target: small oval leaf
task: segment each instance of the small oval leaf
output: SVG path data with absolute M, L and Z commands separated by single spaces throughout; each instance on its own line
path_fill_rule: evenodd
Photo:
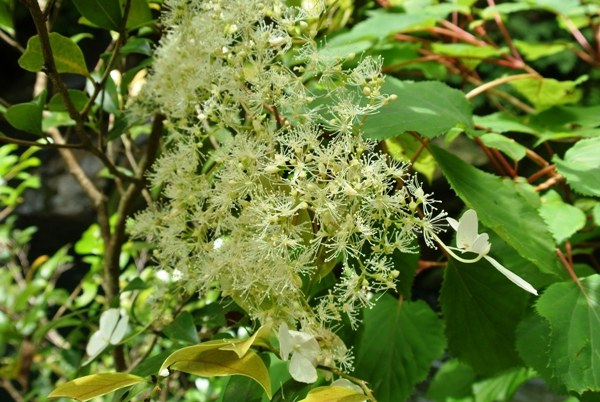
M 88 72 L 83 54 L 78 45 L 70 39 L 55 32 L 49 33 L 50 44 L 56 68 L 59 73 L 72 73 L 87 76 Z M 27 46 L 25 51 L 18 61 L 19 65 L 25 70 L 33 72 L 38 72 L 42 70 L 44 66 L 44 61 L 39 36 L 35 35 L 28 40 Z
M 144 378 L 130 374 L 124 373 L 99 373 L 86 376 L 70 381 L 55 388 L 47 397 L 53 398 L 66 397 L 75 399 L 79 401 L 87 401 L 96 397 L 104 395 L 122 388 L 134 385 L 145 381 Z

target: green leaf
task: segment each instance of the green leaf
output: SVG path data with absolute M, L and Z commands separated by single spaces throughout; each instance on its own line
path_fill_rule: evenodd
M 539 210 L 540 214 L 548 226 L 553 236 L 557 243 L 561 243 L 569 238 L 575 233 L 584 227 L 586 222 L 586 217 L 582 210 L 564 202 L 559 194 L 555 190 L 550 190 L 541 198 L 542 204 Z
M 466 163 L 454 155 L 433 145 L 430 149 L 453 189 L 468 207 L 476 210 L 481 222 L 497 234 L 523 257 L 533 263 L 542 271 L 560 277 L 565 277 L 564 271 L 556 259 L 554 241 L 547 227 L 538 213 L 539 197 L 528 184 L 500 178 L 494 175 L 482 171 Z
M 581 98 L 581 92 L 575 87 L 588 78 L 584 76 L 576 81 L 560 81 L 549 78 L 528 78 L 510 82 L 511 85 L 536 107 L 536 109 L 543 110 L 553 106 L 571 103 L 576 103 Z
M 513 159 L 513 160 L 518 161 L 525 157 L 527 151 L 526 147 L 512 139 L 502 135 L 494 133 L 488 133 L 479 137 L 484 144 L 489 147 L 497 149 L 503 152 Z
M 504 48 L 497 48 L 490 45 L 486 46 L 477 46 L 461 43 L 433 43 L 432 48 L 433 52 L 443 55 L 455 58 L 464 59 L 463 62 L 464 63 L 471 68 L 475 68 L 481 61 L 488 58 L 499 57 L 504 54 L 508 53 L 508 49 Z
M 465 264 L 450 260 L 446 269 L 440 300 L 446 324 L 446 331 L 449 349 L 452 355 L 468 363 L 480 374 L 492 374 L 518 365 L 520 360 L 514 348 L 515 338 L 514 331 L 525 311 L 529 298 L 528 294 L 516 287 L 484 260 L 471 264 Z
M 408 131 L 415 131 L 430 139 L 443 134 L 454 127 L 465 128 L 473 128 L 471 106 L 462 92 L 451 88 L 440 82 L 419 82 L 401 81 L 388 76 L 385 83 L 381 89 L 382 93 L 390 95 L 395 94 L 398 98 L 380 109 L 378 113 L 368 117 L 364 126 L 364 137 L 375 139 L 384 139 L 394 137 Z
M 69 97 L 75 108 L 79 112 L 81 112 L 87 103 L 89 98 L 83 91 L 77 90 L 69 89 L 68 92 Z M 66 112 L 67 110 L 65 104 L 61 95 L 57 93 L 52 97 L 48 103 L 48 110 L 52 111 L 61 112 Z
M 264 392 L 260 385 L 250 378 L 243 376 L 232 376 L 222 392 L 222 398 L 220 402 L 237 402 L 242 400 L 245 402 L 261 402 L 263 398 Z
M 472 368 L 467 364 L 456 359 L 452 359 L 445 362 L 437 371 L 427 391 L 427 398 L 431 399 L 435 402 L 445 402 L 449 400 L 457 400 L 471 396 L 471 386 L 476 379 L 476 375 Z
M 412 166 L 416 171 L 421 173 L 426 177 L 429 182 L 433 181 L 433 176 L 436 168 L 434 159 L 428 150 L 422 148 L 422 144 L 412 136 L 408 135 L 402 135 L 385 140 L 387 151 L 394 159 L 407 162 L 412 162 Z M 413 158 L 418 151 L 420 153 L 417 159 L 413 161 Z
M 369 400 L 365 395 L 352 389 L 338 386 L 322 386 L 310 390 L 305 398 L 299 402 L 361 402 Z
M 473 394 L 475 397 L 475 402 L 486 402 L 507 401 L 512 400 L 512 398 L 517 389 L 526 381 L 535 377 L 534 372 L 526 368 L 520 367 L 500 374 L 494 377 L 483 380 L 478 382 L 473 385 Z
M 556 165 L 557 171 L 564 176 L 569 186 L 574 190 L 584 195 L 593 196 L 600 196 L 600 158 L 600 137 L 596 137 L 579 141 L 566 152 L 563 160 L 555 155 L 552 160 Z
M 445 342 L 442 323 L 424 301 L 400 301 L 388 294 L 383 294 L 373 308 L 364 311 L 364 330 L 356 356 L 356 376 L 367 380 L 374 390 L 377 400 L 381 402 L 405 400 L 412 392 L 414 385 L 426 378 L 433 361 L 441 356 L 445 348 Z
M 41 136 L 43 134 L 42 127 L 42 115 L 46 97 L 46 92 L 44 89 L 36 98 L 30 102 L 13 105 L 7 109 L 5 116 L 7 121 L 14 127 L 29 133 Z
M 260 357 L 254 352 L 249 350 L 241 359 L 236 352 L 231 350 L 222 350 L 222 348 L 236 342 L 229 340 L 218 340 L 204 343 L 180 349 L 169 356 L 163 363 L 160 370 L 161 373 L 165 369 L 181 371 L 192 374 L 206 377 L 236 375 L 242 375 L 253 379 L 261 385 L 270 399 L 272 395 L 270 380 L 268 370 Z
M 52 398 L 65 397 L 76 399 L 80 401 L 87 401 L 100 396 L 104 395 L 122 388 L 137 384 L 145 381 L 144 378 L 130 374 L 124 373 L 98 373 L 73 380 L 59 386 L 54 389 L 48 396 Z
M 152 20 L 152 16 L 147 0 L 131 0 L 131 4 L 126 24 L 126 28 L 129 30 L 134 29 L 146 24 Z M 127 0 L 120 0 L 123 4 Z
M 12 11 L 9 4 L 5 2 L 0 2 L 0 28 L 6 32 L 11 36 L 14 37 L 15 33 L 13 21 Z
M 473 116 L 476 125 L 486 127 L 493 131 L 500 133 L 512 132 L 535 134 L 538 132 L 523 120 L 523 119 L 505 112 L 499 112 L 483 116 Z
M 555 376 L 561 380 L 568 390 L 580 393 L 587 391 L 600 391 L 600 331 L 600 275 L 595 274 L 580 280 L 580 286 L 572 281 L 556 283 L 550 286 L 538 300 L 536 308 L 539 314 L 549 321 L 551 329 L 551 339 L 549 351 L 550 365 Z
M 194 323 L 192 316 L 188 311 L 184 311 L 171 323 L 163 329 L 164 334 L 172 340 L 181 341 L 187 343 L 198 343 L 199 341 L 198 332 Z
M 73 0 L 74 5 L 82 16 L 95 25 L 102 28 L 116 31 L 119 29 L 122 16 L 121 8 L 119 0 Z
M 49 34 L 50 44 L 57 72 L 62 73 L 72 73 L 87 76 L 88 72 L 83 54 L 78 45 L 70 39 L 55 32 Z M 45 64 L 41 47 L 39 36 L 35 35 L 28 40 L 27 46 L 25 51 L 18 61 L 19 65 L 27 71 L 36 72 L 42 71 Z
M 600 203 L 599 203 L 595 205 L 592 211 L 594 222 L 597 225 L 595 226 L 600 226 Z
M 567 50 L 570 46 L 566 43 L 550 42 L 536 43 L 528 41 L 523 41 L 518 39 L 513 41 L 513 43 L 520 53 L 527 59 L 531 61 L 534 61 L 540 58 L 548 56 Z

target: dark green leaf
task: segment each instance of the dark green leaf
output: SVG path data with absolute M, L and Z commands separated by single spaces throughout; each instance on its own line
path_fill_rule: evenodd
M 471 396 L 471 387 L 476 378 L 476 374 L 470 366 L 456 359 L 452 359 L 443 364 L 436 373 L 427 391 L 427 398 L 431 399 L 435 402 L 445 402 L 449 400 L 458 400 Z
M 88 101 L 88 96 L 83 92 L 79 90 L 75 90 L 69 89 L 68 91 L 69 97 L 75 108 L 79 112 L 84 108 Z M 67 111 L 65 104 L 61 95 L 59 94 L 55 94 L 48 103 L 48 110 L 52 111 L 63 112 Z
M 368 381 L 374 390 L 377 400 L 381 402 L 404 401 L 412 392 L 414 385 L 426 378 L 432 362 L 441 356 L 445 347 L 442 323 L 426 303 L 419 301 L 411 302 L 397 300 L 389 294 L 383 294 L 374 307 L 364 311 L 364 332 L 358 348 L 355 367 L 357 376 Z
M 600 137 L 579 141 L 566 152 L 563 160 L 557 156 L 553 156 L 553 161 L 556 165 L 558 172 L 565 177 L 567 182 L 571 188 L 584 195 L 595 196 L 600 196 Z
M 42 114 L 46 97 L 46 91 L 45 90 L 31 102 L 30 102 L 13 105 L 8 108 L 5 114 L 6 119 L 13 127 L 35 135 L 42 135 Z
M 72 0 L 75 6 L 82 16 L 95 25 L 102 28 L 115 31 L 119 29 L 120 24 L 122 17 L 121 8 L 119 0 Z
M 386 77 L 386 81 L 381 89 L 382 93 L 390 95 L 395 94 L 397 99 L 382 107 L 377 114 L 368 117 L 364 126 L 364 137 L 375 139 L 382 139 L 394 137 L 408 131 L 415 131 L 429 138 L 433 138 L 446 132 L 455 127 L 467 129 L 473 127 L 471 108 L 469 103 L 462 92 L 451 88 L 440 82 L 419 82 L 401 81 L 391 77 Z
M 14 36 L 15 32 L 14 29 L 12 12 L 8 4 L 4 2 L 0 2 L 0 28 L 6 32 L 11 36 Z
M 56 69 L 60 73 L 72 73 L 87 76 L 88 72 L 83 54 L 78 45 L 70 39 L 55 32 L 49 34 L 50 45 Z M 41 47 L 39 36 L 35 35 L 28 40 L 27 46 L 25 51 L 18 61 L 19 65 L 25 70 L 33 72 L 38 72 L 42 70 L 45 64 Z
M 128 283 L 124 289 L 121 291 L 124 292 L 136 290 L 142 290 L 147 289 L 151 286 L 145 282 L 144 282 L 141 278 L 137 277 L 132 280 L 132 281 Z
M 151 21 L 152 21 L 152 16 L 147 0 L 131 0 L 131 4 L 127 20 L 126 27 L 129 30 L 137 28 Z M 124 3 L 125 0 L 120 0 Z
M 142 54 L 148 56 L 152 55 L 152 51 L 151 42 L 145 38 L 133 37 L 120 49 L 121 54 L 129 54 L 133 53 Z
M 172 340 L 180 341 L 186 343 L 195 344 L 199 342 L 198 332 L 194 323 L 192 316 L 188 311 L 184 311 L 170 324 L 163 329 L 164 334 Z
M 446 333 L 451 354 L 468 363 L 480 374 L 492 374 L 518 365 L 520 360 L 514 348 L 515 338 L 514 331 L 524 313 L 530 296 L 511 283 L 484 260 L 471 264 L 464 264 L 450 260 L 446 269 L 440 300 L 446 323 Z
M 538 196 L 529 185 L 498 177 L 480 170 L 466 163 L 459 158 L 448 152 L 434 146 L 430 148 L 445 176 L 454 190 L 467 206 L 476 210 L 481 222 L 497 234 L 523 257 L 532 262 L 542 271 L 560 277 L 565 277 L 564 269 L 560 265 L 555 255 L 555 247 L 553 239 L 537 210 L 540 204 Z
M 223 390 L 222 402 L 236 402 L 240 401 L 251 402 L 259 402 L 263 399 L 264 392 L 260 385 L 251 378 L 243 376 L 232 376 Z
M 549 321 L 551 330 L 551 339 L 549 351 L 550 365 L 554 374 L 569 390 L 579 393 L 586 391 L 600 392 L 600 333 L 600 275 L 594 275 L 580 280 L 580 286 L 572 281 L 557 283 L 549 287 L 539 299 L 536 305 L 537 312 Z
M 170 349 L 161 352 L 145 359 L 130 373 L 136 375 L 143 377 L 148 377 L 152 375 L 158 375 L 159 371 L 162 364 L 168 356 L 172 354 L 174 350 Z

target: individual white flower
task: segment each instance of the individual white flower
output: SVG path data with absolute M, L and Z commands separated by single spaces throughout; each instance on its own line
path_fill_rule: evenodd
M 100 354 L 109 344 L 116 345 L 121 341 L 129 330 L 128 323 L 128 316 L 122 311 L 116 308 L 111 308 L 102 313 L 100 317 L 99 329 L 95 332 L 91 336 L 86 347 L 86 352 L 90 357 L 88 361 L 90 361 Z
M 446 218 L 451 227 L 457 232 L 456 239 L 457 247 L 450 247 L 445 245 L 438 239 L 437 239 L 445 250 L 456 259 L 465 263 L 473 263 L 484 257 L 489 262 L 502 274 L 515 284 L 530 293 L 538 295 L 537 291 L 533 286 L 523 279 L 506 268 L 493 258 L 487 255 L 490 251 L 491 245 L 489 242 L 489 236 L 485 233 L 478 234 L 478 220 L 476 211 L 469 209 L 463 215 L 458 222 L 454 219 L 450 218 Z M 462 258 L 455 254 L 452 250 L 457 250 L 461 252 L 469 252 L 476 253 L 477 257 L 469 260 Z
M 316 368 L 317 360 L 321 350 L 319 345 L 314 336 L 303 332 L 290 330 L 285 323 L 280 326 L 279 331 L 280 354 L 282 359 L 286 360 L 290 359 L 289 371 L 294 380 L 305 383 L 313 383 L 317 381 L 318 377 Z

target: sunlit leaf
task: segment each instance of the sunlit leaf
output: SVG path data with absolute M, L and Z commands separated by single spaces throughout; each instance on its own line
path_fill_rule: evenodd
M 374 390 L 378 401 L 383 402 L 392 402 L 405 400 L 412 392 L 414 385 L 426 378 L 433 360 L 440 357 L 445 347 L 445 340 L 442 323 L 431 309 L 422 301 L 415 302 L 398 300 L 388 294 L 383 294 L 372 309 L 364 310 L 364 331 L 356 355 L 356 376 L 366 380 Z
M 576 191 L 584 195 L 595 196 L 600 196 L 600 137 L 579 141 L 566 152 L 563 159 L 556 156 L 553 157 L 553 161 L 556 165 L 558 172 L 565 177 L 568 185 Z
M 586 77 L 582 77 L 576 81 L 560 81 L 550 78 L 528 78 L 509 82 L 513 87 L 530 101 L 537 109 L 542 110 L 558 105 L 573 103 L 577 102 L 581 96 L 581 92 L 577 87 L 581 82 L 586 80 Z
M 550 190 L 541 198 L 542 202 L 540 209 L 540 214 L 548 226 L 557 243 L 561 243 L 569 238 L 575 233 L 584 227 L 586 222 L 586 217 L 582 210 L 563 201 L 561 196 L 555 190 Z
M 527 60 L 533 61 L 543 57 L 549 56 L 566 50 L 569 48 L 567 43 L 551 43 L 547 42 L 543 43 L 535 43 L 528 41 L 517 40 L 513 40 L 513 43 L 519 51 L 520 53 L 524 55 Z
M 324 386 L 315 388 L 309 391 L 306 397 L 299 402 L 362 402 L 367 400 L 367 397 L 363 394 L 351 389 L 338 386 Z
M 77 44 L 70 39 L 55 32 L 49 34 L 50 45 L 57 72 L 62 73 L 72 73 L 87 76 L 88 72 L 82 51 Z M 41 47 L 39 36 L 35 35 L 28 40 L 27 47 L 25 51 L 18 61 L 19 65 L 24 69 L 33 72 L 38 72 L 43 70 L 45 64 Z
M 52 398 L 65 397 L 76 399 L 79 401 L 87 401 L 100 396 L 104 395 L 122 388 L 134 385 L 145 381 L 145 379 L 131 374 L 123 373 L 98 373 L 73 380 L 59 386 L 54 389 L 48 396 Z
M 514 160 L 518 161 L 525 157 L 527 148 L 516 141 L 512 139 L 502 135 L 494 133 L 488 133 L 479 137 L 482 142 L 488 147 L 494 148 L 500 150 L 506 154 Z
M 580 279 L 581 288 L 574 281 L 562 282 L 551 285 L 539 299 L 536 305 L 536 309 L 540 315 L 547 319 L 551 328 L 551 341 L 549 347 L 550 366 L 555 376 L 570 390 L 579 393 L 586 391 L 600 391 L 600 335 L 600 274 Z

